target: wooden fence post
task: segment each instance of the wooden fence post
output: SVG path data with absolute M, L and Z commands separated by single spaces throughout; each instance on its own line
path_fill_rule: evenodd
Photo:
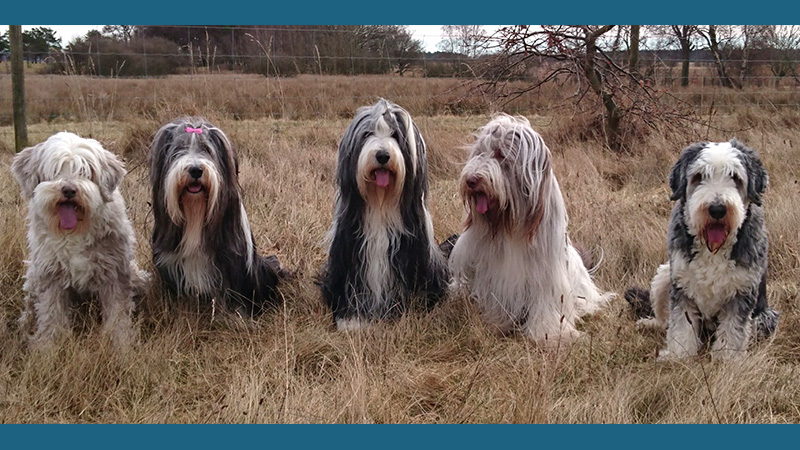
M 13 117 L 15 136 L 15 146 L 16 152 L 19 152 L 27 146 L 26 107 L 25 101 L 24 80 L 23 45 L 22 39 L 21 25 L 9 25 L 10 51 L 12 79 L 12 89 Z

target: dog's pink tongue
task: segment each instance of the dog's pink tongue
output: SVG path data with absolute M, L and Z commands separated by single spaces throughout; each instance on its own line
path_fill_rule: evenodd
M 725 241 L 726 237 L 726 231 L 724 226 L 713 224 L 715 225 L 710 225 L 706 228 L 706 232 L 707 238 L 710 244 L 721 244 Z
M 390 181 L 390 171 L 383 169 L 375 169 L 375 175 L 376 183 L 379 187 L 384 188 L 388 186 Z
M 488 211 L 488 201 L 487 196 L 483 194 L 480 194 L 476 196 L 476 210 L 479 214 L 483 215 L 484 214 Z
M 70 230 L 74 229 L 77 225 L 77 217 L 75 207 L 74 205 L 66 203 L 58 205 L 60 222 L 60 227 L 65 230 Z

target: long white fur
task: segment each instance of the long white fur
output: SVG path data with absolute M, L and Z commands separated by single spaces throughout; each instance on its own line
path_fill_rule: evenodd
M 366 265 L 364 284 L 368 286 L 374 298 L 361 300 L 376 303 L 390 299 L 383 294 L 392 291 L 395 281 L 390 265 L 388 251 L 391 246 L 397 248 L 396 242 L 405 231 L 399 208 L 399 201 L 405 179 L 405 167 L 403 155 L 395 139 L 391 137 L 392 131 L 382 116 L 376 120 L 374 133 L 365 143 L 359 155 L 357 167 L 359 190 L 364 198 L 373 200 L 367 204 L 362 224 L 363 246 L 361 250 Z M 388 151 L 390 157 L 389 166 L 395 175 L 393 189 L 387 192 L 382 189 L 376 189 L 367 181 L 372 171 L 377 167 L 375 155 L 380 150 Z M 367 324 L 357 319 L 339 319 L 336 327 L 343 330 L 359 329 Z M 353 297 L 359 299 L 365 293 L 354 293 Z M 414 141 L 413 128 L 409 137 L 410 142 Z
M 487 190 L 496 197 L 500 208 L 508 208 L 514 220 L 511 228 L 497 232 L 475 210 L 474 202 L 469 200 L 471 224 L 458 240 L 449 258 L 453 279 L 451 288 L 457 292 L 465 292 L 480 305 L 485 320 L 504 334 L 519 326 L 525 335 L 544 345 L 570 342 L 580 334 L 575 326 L 581 317 L 597 311 L 614 296 L 610 293 L 603 293 L 596 287 L 567 234 L 568 217 L 562 195 L 555 177 L 546 160 L 551 156 L 541 137 L 532 129 L 525 118 L 499 115 L 480 129 L 470 157 L 462 173 L 462 181 L 470 174 L 480 174 L 486 181 Z M 512 140 L 509 151 L 516 154 L 513 166 L 513 177 L 506 176 L 498 160 L 492 157 L 497 141 L 515 131 L 530 134 L 532 145 L 526 140 Z M 528 235 L 527 212 L 538 202 L 544 202 L 544 213 L 538 230 L 532 240 Z M 510 189 L 521 190 L 520 179 L 530 187 L 529 203 L 520 204 Z M 538 198 L 542 182 L 550 184 L 543 188 L 544 198 Z M 523 324 L 514 323 L 527 313 L 527 318 Z

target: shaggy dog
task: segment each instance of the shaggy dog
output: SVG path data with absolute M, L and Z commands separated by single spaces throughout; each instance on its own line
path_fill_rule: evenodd
M 449 264 L 453 276 L 452 289 L 457 293 L 466 293 L 479 305 L 483 318 L 501 334 L 518 330 L 540 344 L 547 346 L 570 342 L 580 334 L 575 326 L 582 316 L 597 311 L 614 296 L 599 291 L 567 233 L 568 216 L 560 188 L 552 169 L 551 153 L 539 134 L 532 129 L 527 119 L 500 114 L 480 129 L 460 178 L 460 193 L 468 213 L 464 232 L 458 239 L 450 255 Z
M 321 273 L 320 282 L 323 298 L 331 309 L 339 330 L 357 329 L 372 320 L 396 316 L 410 307 L 413 298 L 418 297 L 430 308 L 445 294 L 447 283 L 446 263 L 434 240 L 432 220 L 427 208 L 428 186 L 428 168 L 425 142 L 408 112 L 396 104 L 380 99 L 376 104 L 359 109 L 340 142 L 338 153 L 337 189 L 333 224 L 329 234 L 329 257 Z
M 735 139 L 729 142 L 712 143 L 708 142 L 696 143 L 683 150 L 670 175 L 671 200 L 675 201 L 670 221 L 667 242 L 669 262 L 659 267 L 652 281 L 650 291 L 634 288 L 626 292 L 626 298 L 635 306 L 640 317 L 648 316 L 651 309 L 655 317 L 639 320 L 639 326 L 667 329 L 667 348 L 660 353 L 660 358 L 683 358 L 696 355 L 703 346 L 711 344 L 712 356 L 728 359 L 744 354 L 754 330 L 761 338 L 773 334 L 779 314 L 767 305 L 766 282 L 768 244 L 761 198 L 767 188 L 768 176 L 756 153 Z
M 36 327 L 32 340 L 36 344 L 44 344 L 71 333 L 71 309 L 82 299 L 99 301 L 102 317 L 102 331 L 110 336 L 115 347 L 126 347 L 135 339 L 132 317 L 135 290 L 142 285 L 147 276 L 138 269 L 134 259 L 135 234 L 127 216 L 125 204 L 118 188 L 126 172 L 121 162 L 98 142 L 61 131 L 36 146 L 27 148 L 15 156 L 11 169 L 21 188 L 22 197 L 28 201 L 28 243 L 29 257 L 25 284 L 25 308 L 20 319 L 21 328 L 26 329 L 35 319 Z
M 224 132 L 202 118 L 183 117 L 164 125 L 156 134 L 151 145 L 150 172 L 154 226 L 151 244 L 154 263 L 164 283 L 175 294 L 210 302 L 243 316 L 250 316 L 261 311 L 264 305 L 275 298 L 275 291 L 280 279 L 286 275 L 275 256 L 261 257 L 258 253 L 245 209 L 238 179 L 239 167 L 237 151 Z

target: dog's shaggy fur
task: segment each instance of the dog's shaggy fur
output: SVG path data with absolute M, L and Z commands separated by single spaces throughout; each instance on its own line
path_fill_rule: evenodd
M 766 282 L 768 244 L 762 198 L 768 183 L 767 173 L 755 152 L 734 139 L 729 142 L 712 143 L 708 142 L 696 143 L 683 150 L 670 175 L 671 199 L 675 202 L 670 221 L 667 243 L 669 262 L 659 267 L 648 291 L 634 287 L 626 293 L 626 298 L 636 307 L 640 316 L 647 316 L 651 309 L 655 317 L 640 319 L 639 326 L 667 329 L 667 348 L 660 353 L 661 358 L 682 358 L 696 355 L 703 346 L 710 344 L 713 356 L 728 359 L 744 354 L 754 330 L 762 337 L 770 336 L 776 328 L 778 314 L 767 305 Z
M 164 125 L 156 134 L 151 144 L 150 171 L 154 225 L 151 243 L 154 263 L 165 285 L 175 294 L 217 304 L 230 311 L 246 317 L 259 312 L 275 297 L 278 281 L 286 275 L 275 256 L 261 257 L 258 253 L 242 199 L 241 189 L 238 181 L 239 165 L 237 152 L 229 139 L 222 130 L 202 118 L 182 117 Z
M 11 169 L 21 188 L 22 197 L 28 201 L 28 265 L 24 283 L 25 307 L 20 320 L 21 329 L 28 331 L 35 319 L 36 327 L 32 338 L 34 344 L 44 344 L 71 333 L 71 312 L 80 301 L 99 301 L 102 317 L 102 329 L 117 347 L 126 347 L 134 341 L 136 336 L 132 321 L 135 294 L 148 276 L 139 270 L 134 259 L 135 235 L 127 216 L 125 204 L 118 188 L 126 172 L 121 162 L 97 141 L 80 137 L 72 133 L 59 132 L 40 144 L 25 149 L 14 157 Z
M 419 298 L 430 308 L 445 294 L 447 283 L 446 263 L 434 240 L 431 216 L 427 208 L 428 184 L 428 167 L 425 142 L 408 112 L 396 104 L 380 99 L 376 104 L 359 109 L 340 142 L 338 153 L 337 189 L 333 224 L 328 236 L 329 257 L 321 272 L 320 282 L 323 298 L 333 312 L 333 317 L 339 329 L 359 328 L 372 320 L 393 317 L 409 308 L 414 298 Z
M 552 169 L 552 157 L 541 136 L 532 129 L 526 118 L 499 114 L 479 130 L 460 178 L 460 192 L 468 214 L 464 232 L 458 239 L 450 255 L 450 268 L 453 275 L 452 290 L 468 295 L 477 302 L 486 321 L 499 332 L 506 333 L 519 330 L 530 338 L 545 346 L 569 342 L 580 334 L 575 326 L 582 316 L 597 311 L 612 298 L 614 294 L 600 293 L 567 233 L 568 216 L 560 188 Z

